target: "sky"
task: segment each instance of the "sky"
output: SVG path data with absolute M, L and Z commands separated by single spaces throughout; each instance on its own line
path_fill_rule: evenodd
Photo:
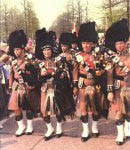
M 66 2 L 66 0 L 32 0 L 34 4 L 34 8 L 37 15 L 39 19 L 41 27 L 42 26 L 46 26 L 44 27 L 49 28 L 52 24 L 54 20 L 55 20 L 58 15 L 64 11 L 64 7 Z
M 53 22 L 57 17 L 59 15 L 63 12 L 65 11 L 65 6 L 68 0 L 29 0 L 33 2 L 34 8 L 35 11 L 38 18 L 39 18 L 40 25 L 41 29 L 42 27 L 46 27 L 47 29 L 51 26 Z M 88 6 L 89 12 L 88 10 L 89 15 L 89 19 L 90 17 L 92 21 L 96 21 L 97 24 L 100 24 L 101 22 L 101 17 L 102 13 L 99 8 L 101 7 L 102 0 L 88 0 Z M 0 0 L 1 1 L 7 1 L 9 5 L 13 6 L 14 5 L 18 7 L 20 10 L 20 4 L 22 0 Z M 84 2 L 85 4 L 86 0 L 81 0 L 83 4 Z
M 37 15 L 40 20 L 41 27 L 42 26 L 46 26 L 47 28 L 52 25 L 53 22 L 59 14 L 60 14 L 65 10 L 65 6 L 67 2 L 67 0 L 32 0 L 34 3 L 34 7 Z M 89 17 L 90 19 L 91 17 L 93 21 L 94 20 L 98 22 L 98 24 L 100 24 L 100 20 L 99 18 L 101 17 L 101 13 L 98 8 L 102 7 L 101 6 L 101 4 L 102 0 L 88 0 Z M 85 0 L 81 0 L 83 3 L 87 1 Z M 98 11 L 98 15 L 97 13 Z

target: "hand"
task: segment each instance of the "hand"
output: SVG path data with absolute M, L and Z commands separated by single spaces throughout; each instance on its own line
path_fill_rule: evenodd
M 70 54 L 67 58 L 66 56 L 66 60 L 69 61 L 73 58 L 72 57 Z
M 65 75 L 65 73 L 63 73 L 60 75 L 60 79 L 64 79 Z
M 108 93 L 108 96 L 107 97 L 109 101 L 113 103 L 114 101 L 114 96 L 113 92 Z
M 41 76 L 45 76 L 49 74 L 48 73 L 47 71 L 42 71 L 41 74 Z

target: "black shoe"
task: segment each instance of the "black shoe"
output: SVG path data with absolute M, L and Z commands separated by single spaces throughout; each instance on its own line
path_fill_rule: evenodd
M 56 137 L 59 138 L 63 136 L 63 133 L 59 133 L 61 134 L 56 134 Z
M 85 142 L 91 137 L 87 136 L 89 137 L 81 137 L 81 141 L 84 142 Z
M 54 133 L 53 131 L 51 135 L 47 137 L 45 135 L 44 140 L 46 141 L 50 140 L 52 137 Z
M 16 137 L 19 137 L 25 134 L 26 133 L 21 133 L 23 134 L 17 135 L 15 134 Z
M 116 141 L 117 145 L 121 145 L 125 142 Z
M 24 134 L 28 135 L 32 135 L 33 134 L 33 130 L 32 132 L 27 132 Z
M 99 136 L 99 133 L 92 133 L 92 136 L 96 138 Z

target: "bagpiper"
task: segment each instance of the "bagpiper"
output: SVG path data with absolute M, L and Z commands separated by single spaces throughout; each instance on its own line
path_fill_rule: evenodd
M 32 65 L 31 55 L 25 53 L 24 49 L 27 43 L 27 39 L 26 35 L 23 30 L 16 30 L 9 35 L 9 49 L 10 53 L 12 56 L 12 62 L 10 70 L 9 81 L 9 88 L 11 92 L 11 94 L 8 108 L 9 110 L 13 110 L 15 114 L 15 119 L 18 125 L 18 128 L 15 134 L 17 137 L 22 135 L 24 134 L 24 130 L 26 129 L 25 133 L 28 135 L 32 134 L 33 132 L 33 127 L 32 120 L 34 116 L 34 114 L 38 111 L 39 107 L 39 103 L 40 97 L 36 87 L 37 83 L 37 72 L 33 64 Z M 27 125 L 27 129 L 25 126 L 23 120 L 23 115 L 22 110 L 26 109 Z
M 75 55 L 77 60 L 79 63 L 79 76 L 78 85 L 79 91 L 78 95 L 80 112 L 81 112 L 81 116 L 80 118 L 82 123 L 83 129 L 83 131 L 81 137 L 81 141 L 84 142 L 88 140 L 90 136 L 89 137 L 88 119 L 88 115 L 90 111 L 92 114 L 92 134 L 94 137 L 98 137 L 99 135 L 98 124 L 98 120 L 100 116 L 100 100 L 98 97 L 98 92 L 96 86 L 97 82 L 96 79 L 98 78 L 96 77 L 101 75 L 102 71 L 102 68 L 99 69 L 101 69 L 99 72 L 97 69 L 95 58 L 95 57 L 93 54 L 93 50 L 96 45 L 97 45 L 98 41 L 98 35 L 96 30 L 95 29 L 95 22 L 90 22 L 82 24 L 81 25 L 78 34 L 79 41 L 80 47 L 81 52 L 80 52 Z
M 39 80 L 41 83 L 41 104 L 40 108 L 42 117 L 44 120 L 47 126 L 47 131 L 44 138 L 45 140 L 46 141 L 52 138 L 52 136 L 54 133 L 54 129 L 52 126 L 51 120 L 51 116 L 58 113 L 56 109 L 56 104 L 54 100 L 54 79 L 53 74 L 54 74 L 56 70 L 55 71 L 56 66 L 54 61 L 53 52 L 53 40 L 49 34 L 44 27 L 43 29 L 37 30 L 36 33 L 36 47 L 35 56 L 40 60 L 39 67 L 40 71 Z M 61 134 L 63 133 L 58 133 Z
M 66 95 L 66 92 L 64 93 L 66 96 L 66 99 L 71 98 L 73 102 L 73 98 L 74 100 L 75 105 L 77 100 L 78 99 L 74 99 L 77 97 L 78 89 L 78 64 L 75 58 L 75 55 L 76 51 L 74 50 L 71 51 L 72 34 L 72 33 L 65 32 L 61 34 L 59 40 L 60 49 L 61 53 L 60 53 L 59 57 L 61 57 L 61 58 L 59 65 L 59 66 L 64 69 L 67 74 L 67 76 L 69 83 L 69 85 L 70 89 L 68 94 L 68 91 Z M 69 95 L 70 93 L 70 97 Z
M 105 46 L 108 48 L 107 53 L 109 57 L 108 57 L 110 61 L 109 64 L 108 75 L 109 81 L 107 87 L 109 93 L 108 94 L 108 99 L 112 101 L 114 103 L 116 114 L 115 116 L 117 129 L 117 135 L 116 142 L 118 145 L 122 145 L 124 142 L 124 138 L 126 137 L 130 137 L 130 58 L 129 53 L 127 47 L 127 42 L 129 37 L 128 20 L 126 19 L 122 19 L 112 24 L 110 28 L 107 31 L 105 37 Z M 123 126 L 124 122 L 125 120 L 125 126 Z
M 40 48 L 41 49 L 37 49 L 36 53 L 39 59 L 41 55 L 42 56 L 41 61 L 39 65 L 40 69 L 40 76 L 39 80 L 41 81 L 41 110 L 42 116 L 47 126 L 47 131 L 44 138 L 45 140 L 46 141 L 51 139 L 54 133 L 54 129 L 51 122 L 51 116 L 56 115 L 57 122 L 56 131 L 56 137 L 60 138 L 63 134 L 62 126 L 62 122 L 63 118 L 67 116 L 72 114 L 74 110 L 72 108 L 72 102 L 71 98 L 69 101 L 65 96 L 64 98 L 65 92 L 63 96 L 63 92 L 69 89 L 66 86 L 66 73 L 64 69 L 59 65 L 59 61 L 62 59 L 56 58 L 58 59 L 54 58 L 53 53 L 53 44 L 47 31 L 43 31 L 43 29 L 36 31 L 36 39 L 39 39 L 38 41 L 36 40 L 36 46 Z M 39 40 L 41 41 L 39 44 Z M 67 81 L 67 85 L 68 87 L 68 83 Z M 39 53 L 40 55 L 37 54 Z

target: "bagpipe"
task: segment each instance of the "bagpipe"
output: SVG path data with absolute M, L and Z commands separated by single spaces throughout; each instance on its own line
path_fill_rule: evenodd
M 92 54 L 94 57 L 95 70 L 106 70 L 110 69 L 108 63 L 111 62 L 114 64 L 115 64 L 119 65 L 126 74 L 130 71 L 128 67 L 124 65 L 122 61 L 121 61 L 119 56 L 117 55 L 118 54 L 109 49 L 104 46 L 99 46 L 101 47 L 95 47 L 93 51 L 92 50 Z M 92 69 L 91 70 L 89 64 L 88 64 L 84 61 L 83 56 L 80 55 L 81 52 L 77 53 L 75 56 L 77 61 L 83 65 L 87 72 L 88 71 L 93 72 Z M 108 57 L 106 60 L 105 55 L 106 54 L 107 54 L 107 58 Z
M 46 68 L 45 63 L 45 62 L 38 60 L 39 61 L 35 60 L 35 63 L 39 64 L 37 65 L 38 67 L 38 77 L 39 75 L 38 79 L 40 83 L 42 83 L 46 82 L 46 80 L 51 78 L 52 77 L 54 78 L 61 75 L 63 73 L 67 72 L 68 70 L 67 64 L 68 65 L 65 57 L 57 56 L 59 57 L 55 57 L 54 62 L 56 65 L 59 61 L 61 62 L 60 65 L 57 66 L 52 68 Z M 40 71 L 43 72 L 47 72 L 47 75 L 41 75 Z
M 66 69 L 68 69 L 69 62 L 67 61 L 65 56 L 60 56 L 59 54 L 59 56 L 55 58 L 55 63 L 60 62 L 59 68 Z
M 75 54 L 75 57 L 76 61 L 82 65 L 86 71 L 90 73 L 95 76 L 95 74 L 96 74 L 94 70 L 90 68 L 90 65 L 86 62 L 85 61 L 82 55 L 81 56 L 81 52 L 79 52 Z
M 128 67 L 124 65 L 122 61 L 121 62 L 120 58 L 117 53 L 114 52 L 108 48 L 107 48 L 103 46 L 99 48 L 101 49 L 100 50 L 104 55 L 106 53 L 108 57 L 108 61 L 114 63 L 112 64 L 117 64 L 118 66 L 122 68 L 123 71 L 127 74 L 128 74 L 130 70 L 129 69 Z M 106 65 L 105 69 L 108 70 L 109 68 L 108 69 Z
M 38 63 L 38 60 L 35 60 L 35 59 L 32 54 L 25 54 L 23 57 L 23 61 L 25 64 L 25 68 L 24 72 L 21 70 L 19 64 L 18 66 L 18 62 L 17 59 L 13 58 L 12 62 L 12 66 L 14 67 L 16 71 L 20 76 L 19 80 L 18 78 L 18 83 L 22 84 L 26 82 L 27 83 L 31 86 L 35 84 L 34 81 L 38 80 L 37 79 L 37 75 L 38 71 L 36 66 L 35 68 L 35 63 Z M 27 73 L 28 70 L 30 73 Z
M 58 74 L 62 73 L 70 79 L 72 78 L 71 72 L 72 73 L 73 66 L 72 66 L 75 59 L 72 57 L 72 59 L 68 61 L 67 60 L 65 56 L 59 56 L 55 58 L 55 63 L 60 65 L 57 65 L 57 73 L 60 73 Z
M 41 61 L 37 59 L 33 54 L 25 53 L 24 58 L 23 58 L 25 62 L 26 63 L 30 63 L 35 65 L 36 67 L 40 62 Z
M 39 81 L 42 83 L 46 82 L 46 80 L 52 78 L 50 77 L 54 77 L 56 70 L 56 68 L 48 68 L 48 70 L 45 66 L 45 63 L 44 62 L 40 62 L 39 65 L 39 67 L 42 72 L 46 71 L 47 73 L 47 75 L 42 76 L 39 71 Z
M 104 60 L 104 55 L 103 51 L 100 50 L 100 47 L 96 47 L 92 50 L 92 54 L 94 57 L 94 62 L 95 66 L 94 64 L 95 68 L 96 71 L 105 70 L 106 65 L 107 63 L 105 59 Z

